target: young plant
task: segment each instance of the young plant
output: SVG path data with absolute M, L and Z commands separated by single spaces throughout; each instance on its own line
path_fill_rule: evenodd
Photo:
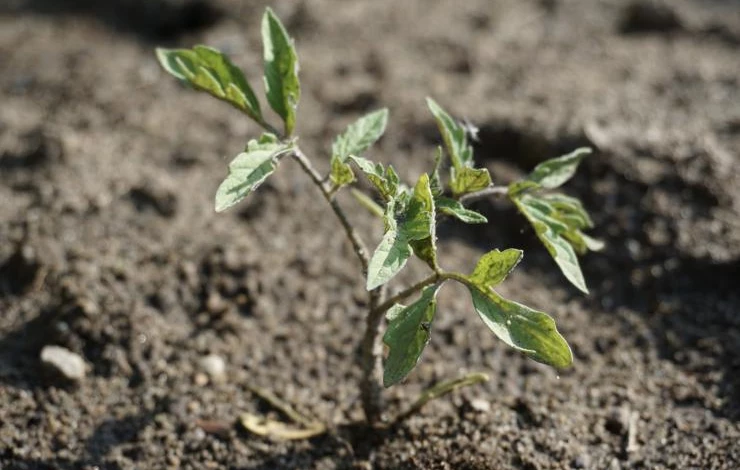
M 388 118 L 386 108 L 362 116 L 334 140 L 329 157 L 330 171 L 325 175 L 320 174 L 299 146 L 293 133 L 301 91 L 298 76 L 298 59 L 294 43 L 276 15 L 268 8 L 261 22 L 264 51 L 264 86 L 268 105 L 283 121 L 280 129 L 267 122 L 256 94 L 243 74 L 222 52 L 201 45 L 190 49 L 157 49 L 157 58 L 166 71 L 188 85 L 233 105 L 265 130 L 229 163 L 228 174 L 216 192 L 215 208 L 219 213 L 233 206 L 259 187 L 287 158 L 295 161 L 318 189 L 338 219 L 362 267 L 369 299 L 365 330 L 361 345 L 362 380 L 360 386 L 362 404 L 368 424 L 384 422 L 382 389 L 399 383 L 416 367 L 430 338 L 435 318 L 438 292 L 447 281 L 461 283 L 470 293 L 473 310 L 499 339 L 532 359 L 559 369 L 570 366 L 573 359 L 569 346 L 548 314 L 500 296 L 495 289 L 521 261 L 523 254 L 519 249 L 492 250 L 484 255 L 468 274 L 444 270 L 437 256 L 436 225 L 443 216 L 469 224 L 487 223 L 485 216 L 465 206 L 466 202 L 486 196 L 507 196 L 529 222 L 567 279 L 581 291 L 588 292 L 576 255 L 601 248 L 601 243 L 582 232 L 594 225 L 578 199 L 553 191 L 570 179 L 590 149 L 577 149 L 574 153 L 540 163 L 527 178 L 504 187 L 494 186 L 487 169 L 476 167 L 467 129 L 430 98 L 426 102 L 439 128 L 444 146 L 438 148 L 432 171 L 420 175 L 410 187 L 403 183 L 392 165 L 384 166 L 361 156 L 384 134 Z M 355 185 L 357 172 L 363 174 L 375 189 L 379 202 L 356 188 L 351 189 L 358 202 L 383 219 L 385 232 L 376 249 L 370 252 L 335 197 L 339 191 Z M 306 429 L 293 431 L 246 414 L 241 423 L 256 433 L 298 438 L 324 431 L 324 427 L 306 418 L 265 390 L 253 389 Z M 428 265 L 431 274 L 387 299 L 386 287 L 414 255 Z M 417 410 L 429 400 L 462 386 L 487 380 L 484 374 L 474 374 L 433 386 L 396 419 L 402 419 Z M 387 326 L 381 340 L 381 326 L 385 317 Z M 384 362 L 382 342 L 389 348 Z M 448 166 L 449 174 L 443 178 L 442 168 Z M 410 304 L 400 303 L 416 295 Z

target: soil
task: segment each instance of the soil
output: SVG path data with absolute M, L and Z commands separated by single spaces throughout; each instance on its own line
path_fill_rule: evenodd
M 359 425 L 357 354 L 366 300 L 359 268 L 336 220 L 296 165 L 287 161 L 256 194 L 226 214 L 213 213 L 213 195 L 230 159 L 258 129 L 229 106 L 183 88 L 158 68 L 152 47 L 209 44 L 228 52 L 256 84 L 261 70 L 260 16 L 267 2 L 242 0 L 112 0 L 108 1 L 5 0 L 0 7 L 0 467 L 6 469 L 333 469 L 356 468 L 399 469 L 740 469 L 740 4 L 731 0 L 620 1 L 616 0 L 272 1 L 297 41 L 303 87 L 298 129 L 303 147 L 324 171 L 330 138 L 363 112 L 388 105 L 392 124 L 371 156 L 394 162 L 406 179 L 429 168 L 439 138 L 423 99 L 428 95 L 481 128 L 475 154 L 501 185 L 519 177 L 540 161 L 588 144 L 596 150 L 565 190 L 584 199 L 608 248 L 581 261 L 592 293 L 585 297 L 569 286 L 520 216 L 503 201 L 478 202 L 492 223 L 484 227 L 446 224 L 440 232 L 441 259 L 446 268 L 468 270 L 484 250 L 509 247 L 525 249 L 525 260 L 500 293 L 551 313 L 575 352 L 575 367 L 559 373 L 521 357 L 483 328 L 463 290 L 446 286 L 424 360 L 405 382 L 386 392 L 393 410 L 434 382 L 470 371 L 486 372 L 492 380 L 432 403 L 391 433 L 369 433 Z M 307 441 L 279 442 L 250 435 L 234 424 L 241 411 L 279 416 L 249 390 L 256 384 L 337 428 L 335 433 Z M 89 366 L 86 378 L 74 386 L 44 373 L 39 357 L 42 346 L 54 344 L 81 354 Z M 371 246 L 378 242 L 382 228 L 343 196 L 339 198 Z M 211 353 L 226 360 L 226 379 L 212 382 L 201 370 L 201 359 Z M 414 264 L 396 287 L 425 275 L 422 267 Z

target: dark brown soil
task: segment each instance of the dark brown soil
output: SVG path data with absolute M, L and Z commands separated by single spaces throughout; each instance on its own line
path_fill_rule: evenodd
M 117 0 L 113 1 L 5 0 L 0 7 L 0 466 L 4 469 L 338 469 L 568 469 L 740 469 L 740 3 L 730 0 L 621 1 L 617 0 L 469 0 L 275 1 L 272 5 L 298 40 L 304 94 L 298 117 L 302 145 L 325 167 L 330 137 L 361 113 L 385 105 L 391 109 L 390 130 L 372 155 L 393 163 L 408 177 L 429 168 L 438 136 L 423 99 L 427 94 L 481 127 L 477 154 L 501 184 L 521 175 L 539 161 L 585 144 L 597 149 L 566 190 L 584 199 L 609 247 L 582 260 L 592 294 L 583 297 L 568 285 L 525 224 L 504 202 L 478 204 L 491 221 L 487 228 L 445 225 L 440 240 L 443 262 L 448 268 L 468 269 L 482 252 L 497 247 L 525 248 L 526 260 L 503 287 L 503 294 L 552 313 L 575 351 L 576 366 L 560 375 L 511 351 L 483 328 L 462 291 L 445 287 L 431 345 L 406 383 L 388 390 L 391 407 L 405 403 L 430 383 L 468 371 L 487 372 L 491 382 L 441 399 L 388 435 L 369 434 L 353 424 L 360 416 L 355 363 L 366 302 L 357 264 L 333 217 L 302 173 L 289 161 L 250 199 L 225 215 L 212 212 L 213 195 L 228 161 L 258 129 L 226 105 L 186 90 L 157 68 L 152 47 L 207 43 L 229 52 L 256 83 L 261 69 L 259 18 L 267 2 L 242 0 Z M 274 412 L 247 389 L 250 384 L 274 390 L 284 399 L 338 427 L 337 434 L 303 442 L 273 442 L 247 434 L 232 424 L 241 411 Z M 42 372 L 38 351 L 46 344 L 62 345 L 82 355 L 91 366 L 87 378 L 77 386 L 64 385 Z M 226 359 L 227 377 L 223 383 L 203 383 L 198 363 L 210 352 Z M 381 226 L 351 209 L 367 241 L 376 244 Z M 413 265 L 405 282 L 424 274 Z

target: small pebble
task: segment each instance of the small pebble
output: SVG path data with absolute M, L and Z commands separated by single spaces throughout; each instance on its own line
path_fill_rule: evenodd
M 490 402 L 486 400 L 482 399 L 474 399 L 470 402 L 470 406 L 475 410 L 482 413 L 486 413 L 490 411 L 491 407 Z
M 40 358 L 42 363 L 51 371 L 57 374 L 64 379 L 76 382 L 85 378 L 87 367 L 85 360 L 79 355 L 65 348 L 58 346 L 45 346 L 41 351 Z
M 213 382 L 224 382 L 226 375 L 226 366 L 223 358 L 214 354 L 210 354 L 200 359 L 200 368 L 210 377 Z
M 194 380 L 195 385 L 199 386 L 203 386 L 207 385 L 209 381 L 208 376 L 204 373 L 200 372 L 196 374 L 195 373 Z

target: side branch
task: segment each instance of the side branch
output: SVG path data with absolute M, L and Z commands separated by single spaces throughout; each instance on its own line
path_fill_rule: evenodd
M 390 309 L 393 305 L 402 301 L 408 297 L 420 291 L 425 287 L 440 281 L 444 277 L 437 273 L 435 273 L 408 288 L 396 294 L 381 304 L 375 307 L 371 313 L 383 314 Z
M 460 202 L 470 202 L 488 197 L 489 196 L 494 196 L 499 197 L 507 194 L 508 190 L 508 186 L 491 186 L 489 187 L 478 191 L 463 195 L 459 199 Z
M 363 274 L 367 275 L 369 260 L 368 251 L 364 243 L 350 223 L 346 215 L 341 207 L 333 197 L 331 190 L 324 182 L 321 176 L 313 167 L 310 161 L 303 153 L 300 148 L 296 146 L 293 150 L 293 156 L 319 189 L 339 220 L 362 266 Z

